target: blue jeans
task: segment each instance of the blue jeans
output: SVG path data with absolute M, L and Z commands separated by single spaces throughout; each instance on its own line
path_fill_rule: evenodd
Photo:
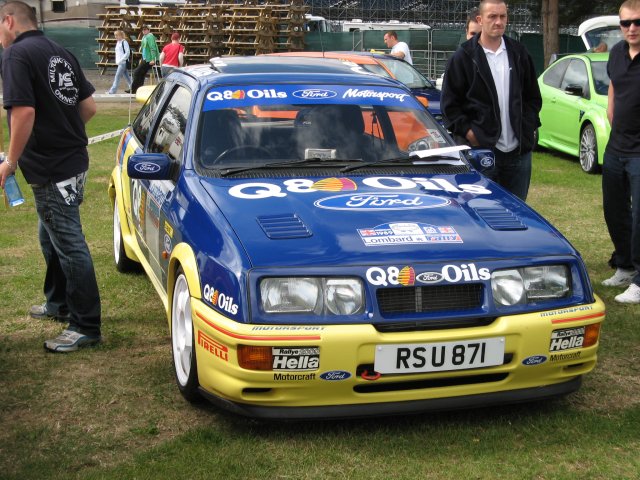
M 101 319 L 101 305 L 93 263 L 82 229 L 79 208 L 83 198 L 86 171 L 79 175 L 55 184 L 50 182 L 42 185 L 32 185 L 39 222 L 39 238 L 46 265 L 44 291 L 47 302 L 47 311 L 51 313 L 63 313 L 68 311 L 70 315 L 69 329 L 88 335 L 100 335 Z
M 633 282 L 640 286 L 640 155 L 632 158 L 624 158 L 605 152 L 602 177 L 603 205 L 605 221 L 615 249 L 615 263 L 616 267 L 630 270 L 635 269 L 637 273 Z
M 115 94 L 117 91 L 122 77 L 124 77 L 127 83 L 128 88 L 131 89 L 131 84 L 132 82 L 128 71 L 126 67 L 126 62 L 118 65 L 115 76 L 114 81 L 109 91 L 110 94 Z
M 511 152 L 506 153 L 494 148 L 493 149 L 495 156 L 495 167 L 491 170 L 483 174 L 494 181 L 524 201 L 526 201 L 530 184 L 532 165 L 532 155 L 531 151 L 520 154 L 518 149 Z

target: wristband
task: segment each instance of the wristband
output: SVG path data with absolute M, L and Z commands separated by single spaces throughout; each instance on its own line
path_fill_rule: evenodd
M 6 155 L 4 159 L 6 163 L 14 172 L 17 168 L 17 163 L 14 165 L 10 162 L 8 157 Z

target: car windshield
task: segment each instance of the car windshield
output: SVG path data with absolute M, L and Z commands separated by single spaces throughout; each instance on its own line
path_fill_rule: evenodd
M 411 65 L 403 61 L 390 58 L 376 58 L 382 63 L 391 71 L 395 78 L 410 88 L 436 88 L 433 84 Z
M 606 61 L 599 61 L 597 62 L 592 62 L 591 66 L 594 83 L 595 91 L 600 95 L 607 95 L 609 86 L 610 80 L 608 76 L 606 67 L 607 63 Z
M 403 159 L 410 161 L 410 152 L 437 149 L 451 146 L 448 135 L 413 96 L 400 88 L 335 85 L 261 85 L 257 86 L 215 87 L 208 91 L 199 120 L 196 156 L 198 164 L 207 169 L 242 168 L 253 165 L 282 165 L 303 163 L 374 162 Z

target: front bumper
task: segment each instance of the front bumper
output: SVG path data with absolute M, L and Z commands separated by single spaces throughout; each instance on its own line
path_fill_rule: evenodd
M 598 342 L 586 348 L 571 347 L 561 351 L 550 351 L 550 341 L 554 330 L 574 329 L 603 322 L 605 315 L 604 303 L 597 297 L 594 303 L 564 309 L 501 317 L 487 326 L 440 330 L 381 333 L 371 325 L 254 325 L 240 324 L 218 314 L 196 299 L 192 299 L 199 381 L 203 393 L 215 403 L 240 414 L 265 418 L 288 419 L 368 416 L 463 408 L 536 400 L 569 393 L 580 388 L 581 376 L 594 369 L 597 357 Z M 473 340 L 492 337 L 505 337 L 504 363 L 484 368 L 440 372 L 373 375 L 371 368 L 374 363 L 376 346 L 388 344 L 409 344 Z M 316 370 L 266 371 L 245 370 L 238 365 L 238 345 L 319 349 L 319 366 Z

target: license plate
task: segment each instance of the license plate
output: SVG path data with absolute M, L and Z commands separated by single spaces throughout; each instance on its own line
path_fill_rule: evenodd
M 432 372 L 472 369 L 503 364 L 504 359 L 505 337 L 495 337 L 465 341 L 419 344 L 404 344 L 380 345 L 376 346 L 374 367 L 376 372 L 386 374 Z

